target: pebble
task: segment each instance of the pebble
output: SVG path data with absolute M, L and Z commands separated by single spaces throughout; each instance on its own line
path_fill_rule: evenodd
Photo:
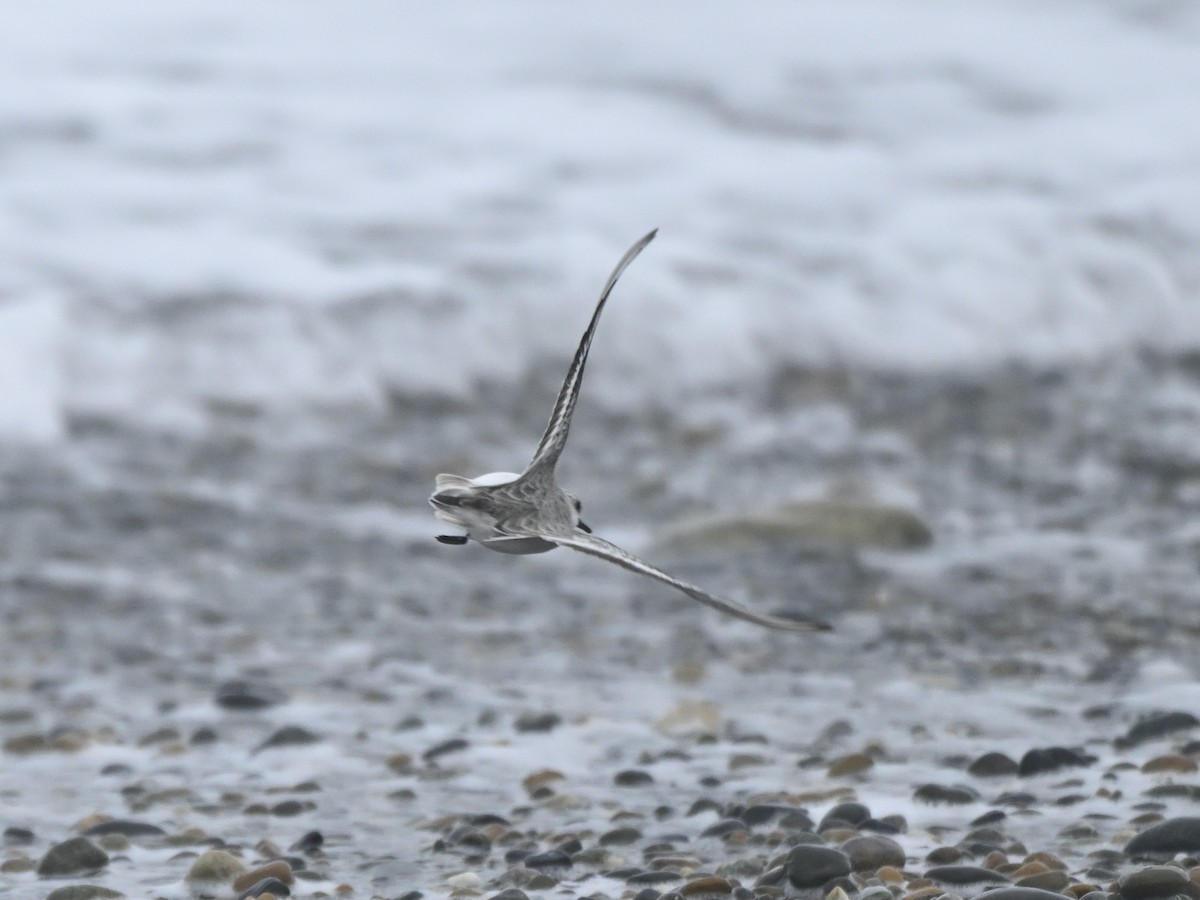
M 529 900 L 529 896 L 522 890 L 518 888 L 508 888 L 500 892 L 491 896 L 488 900 Z
M 865 753 L 853 753 L 839 757 L 831 762 L 827 770 L 827 776 L 832 777 L 842 777 L 860 774 L 869 770 L 874 766 L 874 759 Z
M 1149 715 L 1134 724 L 1125 735 L 1117 738 L 1114 743 L 1119 749 L 1125 749 L 1144 742 L 1156 739 L 1184 730 L 1200 727 L 1200 719 L 1188 712 L 1178 711 L 1169 711 Z
M 976 777 L 1005 777 L 1015 775 L 1019 772 L 1019 764 L 1005 753 L 993 751 L 984 754 L 975 759 L 967 768 L 968 773 Z
M 324 842 L 324 838 L 321 832 L 313 830 L 308 832 L 288 848 L 290 852 L 299 852 L 309 854 L 314 852 L 320 849 Z
M 26 828 L 15 826 L 6 827 L 3 833 L 3 843 L 7 846 L 26 846 L 33 843 L 36 838 L 35 833 L 31 830 Z
M 103 886 L 88 884 L 62 886 L 54 889 L 45 896 L 45 900 L 114 900 L 127 896 L 119 891 Z
M 282 882 L 285 886 L 293 884 L 295 879 L 291 866 L 285 860 L 275 860 L 260 866 L 249 869 L 236 878 L 233 883 L 233 890 L 239 892 L 257 884 L 265 879 L 272 879 Z
M 962 805 L 976 802 L 981 799 L 979 793 L 972 788 L 963 785 L 945 786 L 932 783 L 927 783 L 917 788 L 913 795 L 914 799 L 933 805 L 943 804 L 952 805 Z
M 107 854 L 84 836 L 72 838 L 54 846 L 44 855 L 36 868 L 39 875 L 52 877 L 70 875 L 88 871 L 95 871 L 103 868 L 110 862 Z
M 708 876 L 688 882 L 678 889 L 678 893 L 684 897 L 690 898 L 711 897 L 725 897 L 731 895 L 733 891 L 733 885 L 729 880 L 718 876 Z
M 1196 772 L 1200 767 L 1195 759 L 1182 754 L 1167 754 L 1149 759 L 1141 766 L 1140 771 L 1147 774 L 1161 773 L 1166 772 L 1188 774 Z
M 852 870 L 856 872 L 876 870 L 884 866 L 902 868 L 906 861 L 905 851 L 896 841 L 881 835 L 867 835 L 848 839 L 840 844 L 840 849 L 849 859 Z
M 268 877 L 258 881 L 241 891 L 237 896 L 237 900 L 250 900 L 250 898 L 257 898 L 270 896 L 277 897 L 283 897 L 290 896 L 291 891 L 288 885 L 276 877 Z
M 440 757 L 448 754 L 462 751 L 466 749 L 470 746 L 468 740 L 461 738 L 451 738 L 435 745 L 422 753 L 422 757 L 425 761 L 430 762 Z
M 1118 882 L 1120 896 L 1126 900 L 1150 900 L 1154 898 L 1165 897 L 1186 893 L 1189 887 L 1194 889 L 1197 887 L 1183 870 L 1170 866 L 1155 865 L 1143 868 L 1125 875 Z
M 1025 777 L 1055 771 L 1067 767 L 1085 767 L 1095 762 L 1096 758 L 1073 749 L 1062 747 L 1033 748 L 1024 754 L 1019 764 L 1018 775 Z
M 1152 854 L 1172 854 L 1178 852 L 1200 852 L 1200 817 L 1179 817 L 1166 820 L 1145 829 L 1128 842 L 1123 849 L 1126 855 L 1133 856 Z
M 1011 884 L 1011 879 L 999 872 L 983 867 L 968 865 L 944 865 L 934 867 L 926 870 L 925 877 L 934 881 L 959 886 L 982 884 Z
M 91 826 L 82 833 L 86 837 L 98 837 L 108 835 L 122 835 L 129 838 L 154 837 L 161 837 L 167 834 L 161 827 L 154 824 L 122 819 L 112 819 Z
M 845 802 L 837 804 L 827 811 L 820 821 L 816 830 L 822 832 L 835 827 L 847 826 L 853 828 L 870 818 L 871 814 L 869 808 L 863 804 L 856 802 Z
M 514 723 L 514 727 L 517 732 L 530 733 L 528 732 L 539 733 L 548 732 L 559 726 L 562 722 L 561 716 L 552 712 L 545 712 L 541 713 L 526 713 L 519 716 Z
M 652 775 L 644 770 L 632 769 L 628 769 L 617 772 L 613 779 L 613 783 L 617 786 L 622 787 L 631 787 L 642 786 L 654 783 L 654 779 Z
M 184 879 L 188 885 L 196 885 L 215 884 L 225 886 L 231 886 L 234 880 L 246 870 L 245 864 L 237 857 L 227 851 L 214 849 L 202 853 L 193 863 Z
M 301 746 L 315 743 L 321 740 L 320 736 L 300 726 L 288 725 L 280 728 L 268 737 L 265 741 L 255 748 L 255 753 L 272 748 L 291 746 Z
M 819 887 L 836 878 L 849 875 L 851 871 L 850 861 L 846 854 L 838 850 L 818 845 L 800 845 L 789 851 L 786 860 L 784 873 L 789 883 L 796 888 L 806 888 Z
M 572 864 L 571 856 L 562 849 L 554 849 L 548 851 L 531 855 L 525 858 L 523 863 L 526 867 L 540 870 L 551 869 L 568 869 Z
M 287 696 L 283 691 L 265 682 L 236 679 L 224 682 L 216 688 L 215 702 L 224 709 L 246 711 L 258 710 L 279 705 L 287 701 Z
M 632 827 L 620 827 L 601 834 L 599 838 L 599 843 L 603 846 L 624 846 L 634 843 L 642 838 L 643 834 L 639 829 Z

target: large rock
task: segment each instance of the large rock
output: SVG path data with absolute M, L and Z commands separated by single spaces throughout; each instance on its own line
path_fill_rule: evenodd
M 908 549 L 924 547 L 932 543 L 932 530 L 912 512 L 897 507 L 836 501 L 817 501 L 789 504 L 753 514 L 696 520 L 669 530 L 656 549 L 666 552 L 700 555 L 739 552 L 768 543 L 832 544 L 891 549 Z
M 108 864 L 109 859 L 106 853 L 85 837 L 75 837 L 52 847 L 41 860 L 37 868 L 38 875 L 53 877 L 64 876 L 99 870 Z

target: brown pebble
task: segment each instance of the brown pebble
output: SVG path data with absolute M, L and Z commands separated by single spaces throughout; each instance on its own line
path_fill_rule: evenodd
M 688 882 L 678 889 L 678 893 L 686 897 L 715 896 L 726 896 L 732 893 L 733 886 L 727 879 L 717 876 L 708 876 Z
M 1066 872 L 1059 870 L 1051 870 L 1044 872 L 1027 876 L 1014 881 L 1014 887 L 1040 889 L 1058 893 L 1070 883 L 1070 879 Z
M 739 770 L 745 768 L 765 765 L 768 761 L 766 757 L 760 754 L 750 753 L 736 753 L 731 756 L 727 767 L 732 771 Z
M 1073 883 L 1063 890 L 1063 893 L 1078 899 L 1091 892 L 1103 890 L 1099 885 L 1087 883 Z
M 262 866 L 251 869 L 239 876 L 234 882 L 233 887 L 234 891 L 239 893 L 266 878 L 273 877 L 285 884 L 290 885 L 294 883 L 294 877 L 290 866 L 285 860 L 275 860 Z
M 874 759 L 865 753 L 853 753 L 836 758 L 828 768 L 827 773 L 828 777 L 841 777 L 863 773 L 873 767 Z
M 1010 873 L 1014 880 L 1020 878 L 1032 875 L 1041 874 L 1052 870 L 1045 863 L 1038 860 L 1034 860 L 1026 863 Z
M 565 780 L 565 775 L 556 770 L 550 769 L 542 769 L 527 776 L 522 781 L 522 785 L 526 791 L 532 791 L 537 788 L 552 782 Z
M 1163 772 L 1178 773 L 1196 773 L 1200 767 L 1195 759 L 1179 754 L 1167 754 L 1150 759 L 1140 767 L 1142 773 L 1159 773 Z
M 1057 857 L 1044 851 L 1038 851 L 1026 856 L 1024 863 L 1039 862 L 1051 869 L 1066 871 L 1068 868 L 1067 864 Z
M 877 870 L 875 874 L 877 878 L 886 883 L 897 884 L 904 882 L 904 877 L 901 871 L 891 866 L 883 866 Z
M 390 756 L 386 761 L 386 765 L 394 772 L 401 774 L 407 773 L 411 770 L 413 758 L 411 754 L 403 752 L 399 752 Z
M 0 872 L 8 874 L 12 874 L 28 872 L 33 870 L 34 864 L 33 860 L 26 858 L 14 858 L 3 860 L 0 864 Z
M 911 891 L 903 896 L 903 900 L 925 900 L 925 898 L 930 898 L 939 897 L 946 892 L 944 887 L 935 885 L 931 885 Z
M 982 866 L 986 868 L 995 870 L 1000 866 L 1008 863 L 1007 857 L 1001 850 L 994 850 L 989 852 L 983 861 Z
M 24 755 L 48 750 L 49 745 L 44 735 L 38 734 L 27 734 L 13 737 L 6 740 L 3 746 L 4 752 L 20 755 Z

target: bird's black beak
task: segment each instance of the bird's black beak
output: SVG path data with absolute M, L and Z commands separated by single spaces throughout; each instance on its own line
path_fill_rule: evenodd
M 583 532 L 591 534 L 593 530 L 583 522 L 578 520 L 577 527 Z

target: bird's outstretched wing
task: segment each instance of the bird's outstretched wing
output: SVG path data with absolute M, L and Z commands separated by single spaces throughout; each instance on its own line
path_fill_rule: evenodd
M 627 552 L 608 541 L 590 534 L 577 531 L 567 534 L 552 533 L 548 532 L 528 533 L 521 536 L 536 537 L 609 561 L 634 572 L 659 581 L 677 589 L 696 600 L 731 616 L 762 626 L 774 629 L 795 632 L 814 632 L 831 630 L 831 625 L 818 620 L 783 618 L 756 612 L 733 602 L 716 597 L 692 585 L 675 578 Z
M 627 251 L 615 267 L 605 285 L 564 380 L 546 428 L 532 459 L 521 478 L 529 476 L 537 470 L 552 470 L 566 443 L 572 415 L 576 404 L 591 343 L 605 304 L 616 283 L 626 268 L 654 238 L 658 232 L 656 228 L 644 236 Z

